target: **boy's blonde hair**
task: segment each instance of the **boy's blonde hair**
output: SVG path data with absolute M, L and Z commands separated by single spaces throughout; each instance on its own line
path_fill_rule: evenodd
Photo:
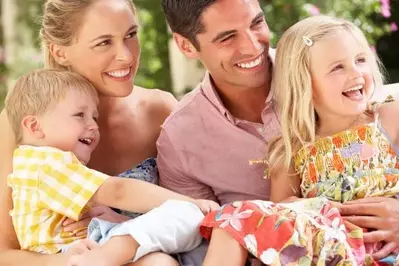
M 325 16 L 313 16 L 305 19 L 295 24 L 284 33 L 279 41 L 277 46 L 275 67 L 272 85 L 281 116 L 281 136 L 269 146 L 269 155 L 267 161 L 272 171 L 278 171 L 280 166 L 285 166 L 288 170 L 291 165 L 294 154 L 302 147 L 314 142 L 316 137 L 317 115 L 312 100 L 312 78 L 310 68 L 310 59 L 309 50 L 313 47 L 306 45 L 303 37 L 310 39 L 314 44 L 315 43 L 327 36 L 339 33 L 343 31 L 351 34 L 365 51 L 370 59 L 370 63 L 372 67 L 372 73 L 376 89 L 380 89 L 383 84 L 383 76 L 381 73 L 381 64 L 378 58 L 371 49 L 366 38 L 359 28 L 351 22 L 341 19 Z
M 22 139 L 22 127 L 21 123 L 24 117 L 31 115 L 42 115 L 66 96 L 67 92 L 72 91 L 78 91 L 90 95 L 98 104 L 98 98 L 96 90 L 91 83 L 81 76 L 75 73 L 67 71 L 46 69 L 33 72 L 22 77 L 18 80 L 15 85 L 8 93 L 5 102 L 5 108 L 9 121 L 14 132 L 17 143 L 20 143 Z

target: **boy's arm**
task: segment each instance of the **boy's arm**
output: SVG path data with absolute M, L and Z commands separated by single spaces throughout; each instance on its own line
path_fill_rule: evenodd
M 154 208 L 159 206 L 167 200 L 171 199 L 187 201 L 195 203 L 195 200 L 191 198 L 171 191 L 150 183 L 135 179 L 129 179 L 114 177 L 109 177 L 97 191 L 91 199 L 92 202 L 109 206 L 116 208 L 134 212 L 145 213 Z

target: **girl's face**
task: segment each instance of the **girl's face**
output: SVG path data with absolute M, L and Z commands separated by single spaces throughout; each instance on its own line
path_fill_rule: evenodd
M 369 101 L 374 91 L 374 86 L 371 60 L 376 60 L 369 55 L 371 54 L 361 46 L 354 36 L 345 31 L 341 31 L 336 34 L 324 37 L 323 39 L 314 43 L 310 50 L 310 57 L 313 91 L 313 102 L 317 113 L 320 119 L 329 119 L 334 118 L 333 122 L 338 118 L 343 118 L 360 114 L 366 110 Z
M 97 89 L 100 95 L 118 97 L 123 97 L 128 95 L 132 92 L 134 79 L 137 71 L 140 54 L 140 45 L 137 36 L 137 20 L 126 0 L 98 0 L 85 13 L 81 27 L 77 32 L 75 42 L 70 46 L 65 47 L 65 55 L 71 69 L 88 79 Z

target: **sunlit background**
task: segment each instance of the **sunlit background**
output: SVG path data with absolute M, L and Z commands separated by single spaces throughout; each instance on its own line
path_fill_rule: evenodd
M 267 22 L 272 32 L 271 39 L 273 47 L 284 30 L 301 18 L 318 14 L 327 14 L 345 18 L 357 24 L 366 35 L 371 45 L 382 59 L 388 73 L 388 83 L 394 83 L 399 82 L 399 33 L 398 28 L 399 22 L 399 0 L 317 0 L 313 1 L 297 0 L 270 0 L 261 2 L 265 12 Z M 204 70 L 198 62 L 187 60 L 176 48 L 170 39 L 171 35 L 166 24 L 160 4 L 160 0 L 136 0 L 135 3 L 139 11 L 141 29 L 139 35 L 142 47 L 142 52 L 139 72 L 135 80 L 136 85 L 149 88 L 157 88 L 169 91 L 180 97 L 193 88 L 197 82 L 201 80 Z M 23 74 L 34 69 L 42 66 L 42 58 L 38 41 L 38 32 L 42 7 L 45 0 L 1 0 L 0 49 L 0 109 L 3 102 L 7 88 L 11 86 L 14 80 Z

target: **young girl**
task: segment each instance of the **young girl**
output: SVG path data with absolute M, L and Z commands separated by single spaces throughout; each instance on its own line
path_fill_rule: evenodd
M 381 196 L 394 197 L 399 193 L 399 121 L 395 115 L 399 114 L 398 103 L 370 104 L 373 93 L 381 88 L 383 79 L 379 67 L 379 62 L 359 28 L 347 21 L 324 16 L 316 16 L 298 22 L 283 35 L 277 46 L 274 82 L 274 89 L 281 113 L 281 137 L 271 144 L 267 161 L 272 184 L 271 201 L 278 203 L 256 201 L 238 202 L 223 206 L 221 210 L 208 215 L 203 223 L 202 230 L 205 237 L 210 238 L 211 227 L 222 228 L 252 254 L 266 264 L 273 265 L 337 265 L 380 265 L 397 263 L 397 253 L 379 261 L 374 261 L 371 255 L 386 243 L 364 244 L 362 236 L 363 230 L 343 220 L 334 205 L 361 198 Z M 204 265 L 214 265 L 212 259 L 207 259 Z M 310 198 L 305 200 L 294 199 L 297 197 Z

